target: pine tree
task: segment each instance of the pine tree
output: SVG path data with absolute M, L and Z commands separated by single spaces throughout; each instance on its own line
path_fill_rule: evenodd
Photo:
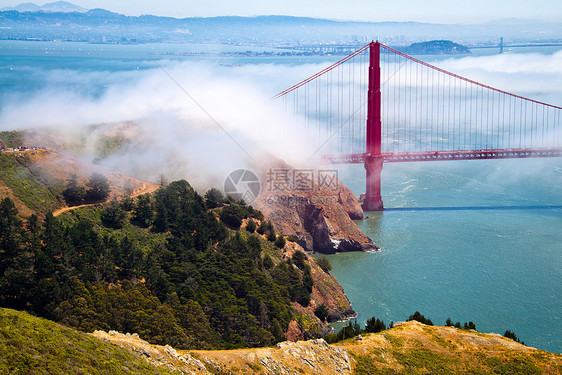
M 105 207 L 100 216 L 103 223 L 105 227 L 109 228 L 118 229 L 122 228 L 125 223 L 126 214 L 122 207 L 115 198 L 110 204 Z
M 111 190 L 109 183 L 106 177 L 99 173 L 93 173 L 88 181 L 85 196 L 85 201 L 90 203 L 101 202 L 107 199 Z
M 220 207 L 224 204 L 225 198 L 221 191 L 215 188 L 211 188 L 206 192 L 204 197 L 207 208 L 210 209 Z
M 321 303 L 314 311 L 314 313 L 322 322 L 326 321 L 327 318 L 329 314 L 329 310 L 328 309 L 324 303 Z
M 67 181 L 66 189 L 62 193 L 64 198 L 68 205 L 73 206 L 82 204 L 84 200 L 85 196 L 85 187 L 78 183 L 78 178 L 76 174 L 71 174 L 70 178 Z
M 18 211 L 13 201 L 9 198 L 4 198 L 0 204 L 0 276 L 14 261 L 18 254 L 20 246 L 22 231 L 22 223 L 18 216 Z
M 366 321 L 365 332 L 371 333 L 375 333 L 380 332 L 387 329 L 385 324 L 384 321 L 378 319 L 378 318 L 373 317 L 369 319 Z
M 136 203 L 133 210 L 131 219 L 133 223 L 141 227 L 147 228 L 152 224 L 154 216 L 149 194 L 145 194 L 137 197 Z

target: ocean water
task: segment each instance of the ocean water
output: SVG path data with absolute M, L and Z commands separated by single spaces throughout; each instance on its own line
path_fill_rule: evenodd
M 361 324 L 373 315 L 387 322 L 404 320 L 417 310 L 437 324 L 443 324 L 448 317 L 461 323 L 473 321 L 479 331 L 503 333 L 510 328 L 528 345 L 555 352 L 562 351 L 562 158 L 535 160 L 453 161 L 425 163 L 398 163 L 384 165 L 382 193 L 386 211 L 367 214 L 368 218 L 356 223 L 382 250 L 372 253 L 348 253 L 329 256 L 334 275 L 344 287 Z M 276 58 L 176 56 L 169 53 L 245 51 L 247 47 L 207 45 L 90 45 L 85 43 L 0 41 L 0 112 L 17 103 L 32 99 L 37 93 L 54 88 L 93 98 L 101 97 L 111 86 L 136 77 L 127 73 L 158 68 L 155 60 L 164 62 L 190 60 L 213 63 L 226 69 L 246 64 L 259 65 L 300 66 L 338 60 L 330 56 L 306 58 L 296 57 Z M 339 166 L 339 177 L 358 195 L 364 191 L 364 171 L 362 166 Z M 532 48 L 534 54 L 550 55 L 560 48 Z M 498 52 L 491 49 L 473 50 L 475 56 L 491 55 Z M 511 49 L 507 53 L 528 53 L 529 49 Z M 285 88 L 297 82 L 296 77 L 288 77 Z

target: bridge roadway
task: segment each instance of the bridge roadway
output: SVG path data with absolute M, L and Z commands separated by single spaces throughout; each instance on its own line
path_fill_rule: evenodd
M 375 158 L 382 157 L 384 162 L 404 162 L 427 161 L 460 160 L 499 159 L 522 158 L 547 157 L 562 157 L 562 148 L 538 148 L 536 149 L 528 148 L 526 149 L 494 149 L 472 150 L 439 151 L 417 152 L 380 153 L 380 155 L 358 154 L 324 155 L 323 158 L 327 163 L 337 164 L 364 163 L 370 156 Z

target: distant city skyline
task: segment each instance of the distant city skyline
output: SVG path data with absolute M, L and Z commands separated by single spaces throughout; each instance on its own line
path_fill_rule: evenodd
M 204 2 L 199 0 L 161 0 L 156 3 L 152 0 L 121 0 L 117 3 L 113 0 L 72 0 L 71 3 L 88 9 L 101 8 L 115 12 L 133 16 L 148 14 L 181 18 L 191 17 L 281 15 L 375 22 L 392 21 L 412 21 L 450 24 L 455 23 L 480 23 L 509 18 L 535 19 L 545 21 L 562 22 L 562 0 L 473 0 L 469 1 L 431 0 L 400 0 L 396 1 L 360 0 L 345 1 L 341 0 L 287 0 L 280 2 L 273 2 L 254 0 L 233 1 L 229 0 L 217 0 Z M 30 0 L 0 0 L 0 7 L 11 7 Z M 39 1 L 35 3 L 41 5 L 54 1 Z

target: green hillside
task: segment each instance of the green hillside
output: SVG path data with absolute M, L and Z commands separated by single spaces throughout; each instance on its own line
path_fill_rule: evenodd
M 218 202 L 220 206 L 210 210 L 209 204 L 185 181 L 176 181 L 152 194 L 112 201 L 106 204 L 76 209 L 57 217 L 48 213 L 43 221 L 32 215 L 26 223 L 18 218 L 18 210 L 9 198 L 0 201 L 0 307 L 24 310 L 85 332 L 108 330 L 137 333 L 148 342 L 185 349 L 234 348 L 271 345 L 283 340 L 290 322 L 295 319 L 292 302 L 305 307 L 310 304 L 313 283 L 309 261 L 302 252 L 282 260 L 285 238 L 276 235 L 270 224 L 265 222 L 261 213 L 244 204 Z M 253 228 L 240 227 L 244 218 L 260 225 Z
M 12 191 L 14 197 L 34 212 L 41 214 L 54 210 L 62 206 L 62 198 L 61 194 L 64 186 L 63 181 L 51 178 L 32 162 L 29 158 L 43 151 L 29 151 L 25 153 L 10 153 L 4 152 L 0 153 L 0 186 L 4 185 Z
M 104 342 L 87 334 L 79 332 L 44 319 L 34 317 L 26 313 L 13 310 L 0 308 L 0 374 L 128 374 L 169 374 L 168 370 L 154 367 L 142 358 L 113 344 Z

